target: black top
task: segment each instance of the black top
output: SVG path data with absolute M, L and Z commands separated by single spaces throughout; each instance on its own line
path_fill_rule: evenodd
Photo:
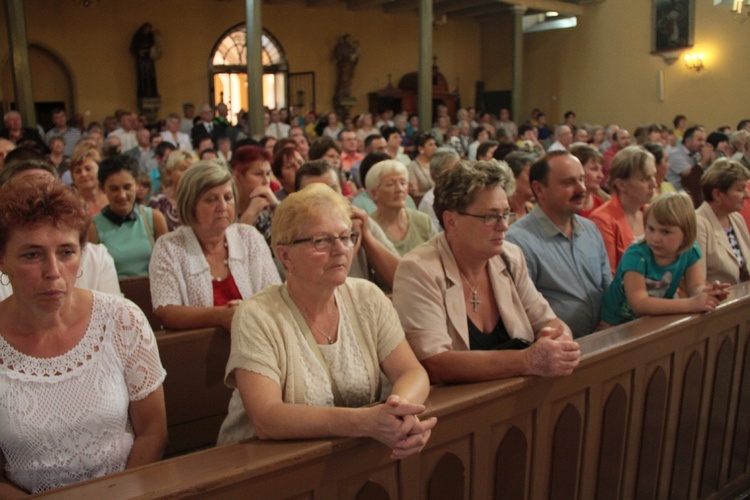
M 469 333 L 470 347 L 471 350 L 491 350 L 495 349 L 502 344 L 511 340 L 502 320 L 500 317 L 497 323 L 493 330 L 488 335 L 477 328 L 473 323 L 470 318 L 467 317 Z

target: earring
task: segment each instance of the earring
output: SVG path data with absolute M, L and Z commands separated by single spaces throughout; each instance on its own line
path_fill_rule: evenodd
M 77 279 L 80 279 L 83 275 L 83 269 L 82 267 L 83 266 L 79 267 L 79 271 L 77 275 Z
M 4 274 L 5 273 L 0 273 L 0 284 L 3 286 L 8 286 L 10 285 L 10 281 L 9 276 Z M 7 280 L 7 282 L 2 281 L 4 276 Z

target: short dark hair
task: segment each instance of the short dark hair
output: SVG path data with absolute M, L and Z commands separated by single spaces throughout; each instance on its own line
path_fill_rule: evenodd
M 686 120 L 686 116 L 681 114 L 676 116 L 675 117 L 673 120 L 673 126 L 676 128 L 682 120 Z
M 435 137 L 431 133 L 425 132 L 421 132 L 415 136 L 414 143 L 417 148 L 422 147 L 430 140 L 435 140 Z
M 491 148 L 499 146 L 499 142 L 491 140 L 483 142 L 478 146 L 476 156 L 477 154 L 477 159 L 482 158 Z
M 707 136 L 706 142 L 710 144 L 715 148 L 717 147 L 719 143 L 724 142 L 728 142 L 728 137 L 726 133 L 720 132 L 713 132 Z
M 398 134 L 400 137 L 401 133 L 396 127 L 384 127 L 381 131 L 382 137 L 386 139 L 386 141 L 389 140 L 390 136 L 394 134 Z
M 536 159 L 536 156 L 525 152 L 516 151 L 509 154 L 503 159 L 508 165 L 513 173 L 514 178 L 518 178 L 522 173 L 526 165 L 533 164 Z
M 159 143 L 155 149 L 155 157 L 164 158 L 166 151 L 175 151 L 176 147 L 171 143 L 167 141 L 163 141 Z
M 325 160 L 320 159 L 303 163 L 296 174 L 295 181 L 295 192 L 301 190 L 301 181 L 307 177 L 316 177 L 321 176 L 330 171 L 336 172 L 335 167 Z
M 653 142 L 647 142 L 641 146 L 648 151 L 654 156 L 655 162 L 657 165 L 661 164 L 665 156 L 665 150 L 662 144 Z
M 743 119 L 738 122 L 738 124 L 736 130 L 742 130 L 749 122 L 750 124 L 750 119 Z
M 478 140 L 478 138 L 479 134 L 483 131 L 487 131 L 487 130 L 484 126 L 480 125 L 481 126 L 478 126 L 473 130 L 472 135 L 473 140 Z
M 308 158 L 311 160 L 321 159 L 330 149 L 334 149 L 341 154 L 341 147 L 338 142 L 331 138 L 326 136 L 322 137 L 316 138 L 310 146 L 308 153 Z
M 572 111 L 568 111 L 564 114 L 564 118 L 566 119 L 570 116 L 576 116 L 576 114 L 575 112 L 571 110 Z
M 359 170 L 360 182 L 361 185 L 364 185 L 367 174 L 372 167 L 379 162 L 391 159 L 390 155 L 382 151 L 376 151 L 366 155 L 364 159 L 361 161 Z
M 527 132 L 534 129 L 534 127 L 529 124 L 523 124 L 518 127 L 518 136 L 520 137 L 524 135 Z
M 530 186 L 535 181 L 541 182 L 543 185 L 547 185 L 548 176 L 550 168 L 549 163 L 549 159 L 557 157 L 571 155 L 567 150 L 556 150 L 554 151 L 550 151 L 543 155 L 535 162 L 532 165 L 529 172 L 529 182 Z
M 108 178 L 112 175 L 122 171 L 126 171 L 132 175 L 135 180 L 138 176 L 138 163 L 133 157 L 125 155 L 113 155 L 104 159 L 99 163 L 98 180 L 101 186 L 103 186 Z
M 370 148 L 373 141 L 377 139 L 384 139 L 384 136 L 379 134 L 370 134 L 365 138 L 364 145 L 365 148 Z
M 4 185 L 7 182 L 20 173 L 27 170 L 43 170 L 50 173 L 56 178 L 58 177 L 56 169 L 47 161 L 40 159 L 28 159 L 30 160 L 17 161 L 7 164 L 0 172 L 0 186 Z
M 703 130 L 703 127 L 699 125 L 696 125 L 685 130 L 683 137 L 683 141 L 687 140 L 688 139 L 692 139 L 692 138 L 696 131 Z

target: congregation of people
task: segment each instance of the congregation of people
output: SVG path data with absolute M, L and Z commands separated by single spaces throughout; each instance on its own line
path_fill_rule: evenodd
M 231 347 L 224 380 L 233 392 L 216 444 L 224 445 L 251 438 L 270 440 L 368 436 L 389 447 L 391 459 L 403 459 L 424 449 L 438 420 L 422 417 L 432 384 L 466 383 L 520 376 L 558 377 L 573 373 L 582 355 L 577 339 L 644 316 L 710 313 L 728 296 L 728 287 L 749 279 L 750 239 L 750 118 L 712 132 L 680 115 L 669 125 L 643 124 L 631 132 L 617 125 L 578 125 L 571 110 L 553 128 L 539 109 L 525 122 L 514 122 L 507 108 L 494 114 L 437 105 L 433 127 L 421 126 L 417 115 L 385 110 L 353 116 L 302 111 L 300 107 L 266 110 L 263 136 L 250 137 L 245 112 L 233 118 L 224 102 L 215 106 L 184 104 L 183 111 L 153 124 L 145 116 L 123 110 L 85 127 L 82 119 L 55 108 L 50 130 L 24 126 L 19 112 L 6 112 L 0 135 L 0 422 L 0 497 L 40 492 L 161 460 L 168 439 L 162 368 L 155 335 L 143 311 L 121 294 L 120 279 L 148 278 L 154 314 L 169 331 L 216 327 L 228 331 Z

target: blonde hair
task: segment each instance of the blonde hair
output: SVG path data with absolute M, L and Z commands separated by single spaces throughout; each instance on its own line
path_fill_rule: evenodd
M 271 230 L 272 247 L 279 245 L 289 244 L 300 236 L 305 226 L 310 224 L 315 217 L 324 217 L 329 218 L 334 214 L 338 214 L 351 229 L 352 224 L 350 215 L 351 209 L 347 200 L 341 195 L 337 193 L 325 184 L 313 183 L 298 191 L 289 195 L 275 210 Z
M 684 236 L 684 240 L 677 252 L 681 254 L 693 246 L 697 236 L 696 219 L 692 199 L 684 192 L 678 193 L 664 193 L 658 196 L 649 206 L 644 215 L 644 221 L 647 225 L 649 215 L 653 215 L 654 219 L 660 224 L 667 226 L 675 226 L 680 228 L 683 232 Z
M 634 145 L 622 149 L 614 156 L 609 173 L 608 185 L 612 191 L 619 194 L 619 190 L 616 185 L 616 180 L 628 180 L 638 171 L 644 176 L 646 175 L 646 164 L 649 159 L 655 162 L 654 156 L 644 148 L 640 146 Z
M 186 163 L 189 167 L 192 164 L 194 157 L 188 152 L 181 150 L 176 150 L 171 153 L 168 158 L 164 167 L 164 172 L 163 183 L 165 187 L 171 185 L 171 181 L 169 175 L 179 166 Z
M 700 183 L 704 198 L 708 202 L 714 201 L 713 192 L 714 189 L 719 189 L 720 192 L 727 193 L 734 184 L 739 181 L 746 181 L 750 179 L 750 172 L 739 162 L 730 158 L 721 158 L 712 163 L 709 169 L 705 171 L 701 178 Z

